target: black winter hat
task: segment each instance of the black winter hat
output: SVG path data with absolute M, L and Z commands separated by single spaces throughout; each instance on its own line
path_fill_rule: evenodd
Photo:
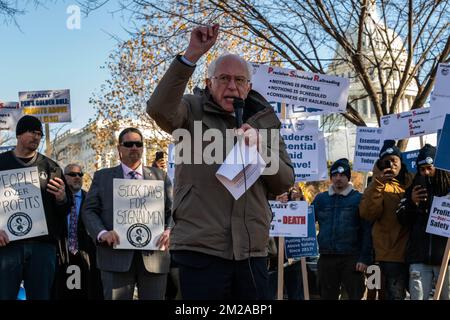
M 436 152 L 436 148 L 433 146 L 429 144 L 425 144 L 425 146 L 421 148 L 417 157 L 416 161 L 416 165 L 417 169 L 422 165 L 433 164 Z
M 16 128 L 16 136 L 18 136 L 24 133 L 29 131 L 33 132 L 34 131 L 38 131 L 42 133 L 40 134 L 43 134 L 43 130 L 41 121 L 37 118 L 33 116 L 27 115 L 26 115 L 19 119 L 17 123 Z
M 379 157 L 380 161 L 383 157 L 393 155 L 399 157 L 400 159 L 402 158 L 401 155 L 402 154 L 400 150 L 395 144 L 396 143 L 395 140 L 385 140 L 383 146 L 380 151 Z
M 345 158 L 342 158 L 335 161 L 330 168 L 330 179 L 334 174 L 338 173 L 342 173 L 344 174 L 348 177 L 349 181 L 351 177 L 351 172 L 349 160 Z

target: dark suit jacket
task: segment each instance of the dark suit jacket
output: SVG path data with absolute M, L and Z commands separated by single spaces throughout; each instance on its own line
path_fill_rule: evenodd
M 88 232 L 97 244 L 97 263 L 100 270 L 115 272 L 125 272 L 130 269 L 135 250 L 116 250 L 111 247 L 99 244 L 97 240 L 98 235 L 102 230 L 113 231 L 113 179 L 117 178 L 122 179 L 124 178 L 123 170 L 120 164 L 119 166 L 100 170 L 95 173 L 91 187 L 88 193 L 82 209 L 82 218 Z M 165 172 L 157 168 L 143 167 L 144 179 L 149 180 L 164 180 L 165 208 L 165 223 L 168 228 L 172 223 L 171 211 L 172 201 L 172 186 L 170 180 Z M 164 251 L 141 250 L 144 265 L 147 271 L 155 273 L 168 273 L 170 265 L 170 256 L 168 250 Z

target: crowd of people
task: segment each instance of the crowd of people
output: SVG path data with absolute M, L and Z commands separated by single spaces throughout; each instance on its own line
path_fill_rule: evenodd
M 142 161 L 144 138 L 138 128 L 126 128 L 119 133 L 117 148 L 120 162 L 118 166 L 97 171 L 88 192 L 82 190 L 83 168 L 78 164 L 69 164 L 62 170 L 57 163 L 37 152 L 43 133 L 41 121 L 29 114 L 19 120 L 16 127 L 17 144 L 14 150 L 0 154 L 0 171 L 32 167 L 38 167 L 40 188 L 48 231 L 47 235 L 14 241 L 10 240 L 5 230 L 0 230 L 0 300 L 15 300 L 23 281 L 28 299 L 101 299 L 112 300 L 181 298 L 190 300 L 213 299 L 274 299 L 274 279 L 268 275 L 275 268 L 268 262 L 269 242 L 269 227 L 273 217 L 267 200 L 298 201 L 304 200 L 299 184 L 294 184 L 294 171 L 282 138 L 265 141 L 268 149 L 277 150 L 278 169 L 275 174 L 261 174 L 238 200 L 216 178 L 220 163 L 182 163 L 175 166 L 174 189 L 166 171 L 164 152 L 158 152 L 151 167 L 144 166 Z M 319 250 L 318 277 L 321 299 L 332 300 L 342 298 L 360 300 L 366 295 L 365 273 L 369 265 L 378 264 L 381 269 L 381 297 L 388 300 L 405 299 L 408 290 L 411 299 L 428 299 L 443 256 L 447 238 L 428 234 L 425 230 L 433 197 L 447 195 L 450 190 L 450 174 L 434 167 L 435 148 L 427 144 L 421 149 L 417 159 L 417 174 L 408 173 L 394 140 L 386 140 L 374 165 L 372 181 L 361 194 L 351 183 L 351 166 L 348 159 L 339 159 L 330 166 L 330 185 L 328 190 L 318 194 L 312 202 L 319 231 L 317 236 Z M 184 94 L 197 62 L 215 44 L 219 30 L 218 25 L 197 27 L 192 31 L 189 44 L 183 55 L 176 56 L 147 103 L 147 112 L 163 130 L 170 134 L 179 129 L 185 129 L 195 137 L 198 128 L 195 123 L 201 121 L 201 131 L 216 129 L 226 138 L 225 130 L 236 128 L 246 144 L 258 143 L 260 129 L 279 129 L 281 124 L 271 106 L 251 85 L 252 70 L 250 65 L 238 55 L 224 54 L 210 64 L 205 88 L 190 95 Z M 113 179 L 159 180 L 164 184 L 164 230 L 157 243 L 159 250 L 114 249 L 122 240 L 114 228 L 113 215 Z M 289 261 L 285 279 L 289 299 L 303 299 L 299 262 Z M 76 265 L 81 271 L 81 287 L 68 287 L 71 275 L 67 268 Z M 241 127 L 236 125 L 239 114 L 233 105 L 238 98 L 245 102 Z M 449 276 L 447 271 L 440 299 L 450 299 Z M 194 142 L 183 138 L 179 143 L 189 145 Z M 188 149 L 193 159 L 199 150 Z M 209 145 L 202 143 L 200 152 Z

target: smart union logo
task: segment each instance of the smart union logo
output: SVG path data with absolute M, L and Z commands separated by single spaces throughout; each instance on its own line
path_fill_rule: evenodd
M 442 75 L 447 76 L 449 73 L 449 68 L 442 68 L 441 73 Z

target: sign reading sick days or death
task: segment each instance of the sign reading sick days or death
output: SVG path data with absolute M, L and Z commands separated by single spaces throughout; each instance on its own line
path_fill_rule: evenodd
M 308 237 L 308 205 L 306 201 L 292 201 L 285 203 L 277 201 L 269 201 L 270 206 L 274 216 L 271 223 L 270 232 L 270 236 L 275 237 Z
M 22 115 L 22 111 L 19 107 L 19 103 L 17 102 L 6 102 L 0 101 L 0 130 L 14 131 L 18 120 L 20 119 Z
M 48 233 L 40 186 L 40 177 L 37 166 L 26 168 L 0 171 L 0 229 L 6 232 L 10 241 L 18 240 L 40 236 L 47 235 Z
M 353 171 L 368 172 L 372 171 L 374 164 L 379 157 L 379 153 L 384 141 L 383 134 L 383 129 L 378 128 L 364 127 L 357 127 L 353 167 Z
M 318 174 L 318 154 L 319 150 L 318 141 L 319 133 L 317 120 L 281 120 L 281 134 L 286 145 L 286 150 L 288 153 L 294 168 L 296 179 L 301 177 L 301 175 L 308 174 Z
M 329 75 L 305 72 L 297 70 L 265 65 L 253 64 L 254 72 L 252 79 L 252 83 L 253 89 L 257 91 L 265 97 L 268 102 L 275 102 L 286 103 L 291 110 L 287 113 L 289 117 L 295 118 L 304 113 L 313 113 L 317 114 L 345 112 L 347 101 L 350 82 L 345 78 Z
M 421 108 L 410 111 L 394 114 L 382 116 L 380 120 L 384 133 L 384 138 L 387 139 L 397 140 L 425 135 L 435 133 L 439 128 L 434 127 L 432 123 L 429 120 L 430 108 Z
M 433 200 L 427 225 L 426 232 L 429 233 L 446 237 L 450 238 L 450 198 L 444 197 L 434 197 Z
M 318 249 L 316 233 L 315 222 L 314 207 L 309 205 L 308 210 L 308 222 L 307 233 L 308 233 L 306 237 L 299 237 L 287 238 L 285 239 L 286 255 L 287 258 L 291 258 L 312 257 L 318 255 Z
M 23 115 L 32 115 L 40 119 L 44 123 L 52 123 L 71 122 L 70 90 L 66 89 L 61 90 L 30 91 L 19 92 L 19 97 L 20 105 L 23 110 Z
M 165 222 L 164 201 L 164 182 L 159 180 L 113 179 L 113 228 L 118 234 L 121 242 L 114 249 L 158 250 L 157 242 L 164 231 Z

